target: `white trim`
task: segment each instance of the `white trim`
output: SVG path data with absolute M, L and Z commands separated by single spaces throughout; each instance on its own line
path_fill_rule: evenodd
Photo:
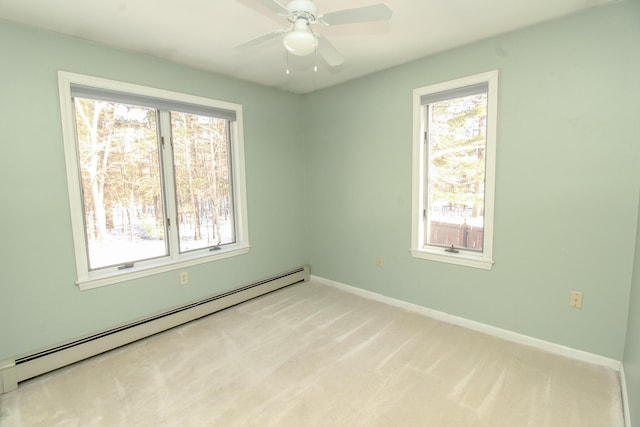
M 436 310 L 390 297 L 384 295 L 313 275 L 311 275 L 311 280 L 322 284 L 331 286 L 359 296 L 401 308 L 445 322 L 520 344 L 532 347 L 552 353 L 589 363 L 606 367 L 620 372 L 622 365 L 620 361 L 595 354 L 579 350 L 507 330 L 460 317 Z
M 413 120 L 412 181 L 412 228 L 411 253 L 412 257 L 490 270 L 494 264 L 493 255 L 493 240 L 497 133 L 498 69 L 466 77 L 415 89 L 413 93 Z M 424 95 L 447 91 L 481 83 L 488 83 L 487 103 L 487 129 L 485 161 L 484 239 L 484 250 L 480 253 L 462 250 L 458 253 L 445 252 L 443 248 L 430 247 L 426 245 L 423 215 L 425 207 L 424 197 L 425 189 L 425 150 L 423 142 L 424 126 L 422 115 L 423 108 L 421 100 Z
M 122 92 L 145 96 L 152 98 L 158 98 L 172 100 L 189 104 L 209 106 L 215 108 L 237 112 L 243 108 L 240 104 L 217 100 L 189 94 L 124 82 L 70 72 L 58 70 L 59 83 L 66 83 L 67 89 L 65 94 L 69 93 L 69 101 L 71 97 L 70 85 L 74 84 L 92 87 L 118 92 Z M 235 120 L 240 120 L 237 116 Z
M 58 71 L 58 81 L 63 137 L 67 175 L 67 180 L 76 264 L 77 279 L 76 284 L 83 290 L 104 286 L 207 262 L 213 261 L 247 253 L 250 249 L 248 225 L 244 151 L 243 116 L 243 105 L 176 92 L 63 71 Z M 76 135 L 71 88 L 73 84 L 179 102 L 188 104 L 205 106 L 234 112 L 236 117 L 231 123 L 230 133 L 232 137 L 230 149 L 233 194 L 234 204 L 236 243 L 223 246 L 221 250 L 211 253 L 206 250 L 178 254 L 177 238 L 170 232 L 168 237 L 175 253 L 151 260 L 140 261 L 132 268 L 124 270 L 110 269 L 90 271 L 86 247 L 81 188 L 81 174 L 78 164 Z M 169 182 L 173 182 L 171 167 L 165 164 L 165 178 L 169 178 Z M 169 217 L 176 217 L 172 202 L 168 203 Z M 169 197 L 172 190 L 164 188 Z
M 76 281 L 76 283 L 82 291 L 110 285 L 118 283 L 188 267 L 204 263 L 227 258 L 248 253 L 250 249 L 250 246 L 236 247 L 234 246 L 230 248 L 225 247 L 212 255 L 202 256 L 195 256 L 190 259 L 182 258 L 178 260 L 172 260 L 168 262 L 164 259 L 156 265 L 150 265 L 136 266 L 123 272 L 117 272 L 93 273 L 90 279 Z
M 73 109 L 71 93 L 71 82 L 74 76 L 65 72 L 59 71 L 58 76 L 58 82 L 60 102 L 60 111 L 62 123 L 62 134 L 64 145 L 67 181 L 67 186 L 69 198 L 71 223 L 75 254 L 76 270 L 78 281 L 83 280 L 89 270 L 88 260 L 85 253 L 84 222 L 82 215 L 81 200 L 82 200 L 80 174 L 76 149 L 76 139 L 74 118 L 72 113 Z
M 625 423 L 624 425 L 627 427 L 632 427 L 630 410 L 628 396 L 628 391 L 626 382 L 626 378 L 623 364 L 621 364 L 620 373 L 620 379 L 622 398 L 623 411 Z
M 494 263 L 494 261 L 490 259 L 484 259 L 484 257 L 476 256 L 472 253 L 468 251 L 461 251 L 458 253 L 446 253 L 441 249 L 438 251 L 432 248 L 425 248 L 423 249 L 415 249 L 411 250 L 411 257 L 442 262 L 464 266 L 478 268 L 487 270 L 491 270 Z

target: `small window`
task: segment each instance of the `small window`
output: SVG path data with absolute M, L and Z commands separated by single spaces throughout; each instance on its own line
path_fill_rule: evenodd
M 82 290 L 248 252 L 248 241 L 245 205 L 241 106 L 213 100 L 69 73 L 59 72 L 61 106 L 78 280 Z
M 486 73 L 414 90 L 413 212 L 412 256 L 421 258 L 486 269 L 491 269 L 493 262 L 492 256 L 497 100 L 497 71 Z

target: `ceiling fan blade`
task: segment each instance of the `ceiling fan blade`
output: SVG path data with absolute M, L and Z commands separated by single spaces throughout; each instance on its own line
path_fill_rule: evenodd
M 270 9 L 274 12 L 281 15 L 288 16 L 290 13 L 287 8 L 277 1 L 275 0 L 251 0 L 252 2 L 259 3 L 265 6 Z
M 392 14 L 392 9 L 384 3 L 377 4 L 358 8 L 348 9 L 332 12 L 321 16 L 318 20 L 325 25 L 338 25 L 354 23 L 387 20 L 391 18 Z
M 279 37 L 287 31 L 285 30 L 276 30 L 271 32 L 250 40 L 240 44 L 234 47 L 235 50 L 244 50 L 249 49 L 256 46 L 268 41 Z
M 328 40 L 323 37 L 318 37 L 318 53 L 323 59 L 330 67 L 338 67 L 344 63 L 344 59 L 340 53 L 337 50 Z

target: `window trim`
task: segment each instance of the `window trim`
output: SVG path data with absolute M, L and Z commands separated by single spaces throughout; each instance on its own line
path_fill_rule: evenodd
M 482 269 L 491 270 L 494 264 L 493 249 L 495 186 L 497 118 L 498 87 L 498 70 L 486 72 L 419 88 L 413 90 L 413 120 L 412 183 L 412 222 L 411 255 L 416 258 L 429 260 Z M 479 253 L 474 251 L 467 251 L 460 248 L 458 253 L 446 252 L 443 247 L 427 246 L 425 240 L 425 222 L 422 217 L 425 207 L 425 180 L 426 166 L 425 145 L 423 141 L 424 126 L 422 114 L 423 108 L 422 101 L 423 97 L 432 96 L 440 92 L 455 91 L 462 88 L 480 84 L 488 84 L 487 97 L 487 137 L 485 175 L 485 193 L 483 251 Z
M 144 277 L 248 253 L 250 248 L 248 226 L 244 152 L 243 121 L 242 105 L 228 102 L 139 85 L 63 71 L 58 71 L 58 81 L 63 138 L 72 231 L 73 236 L 77 278 L 76 283 L 81 290 L 91 289 Z M 134 265 L 134 267 L 117 271 L 90 271 L 89 268 L 83 211 L 83 203 L 81 189 L 81 177 L 79 166 L 71 85 L 89 87 L 101 90 L 159 99 L 224 111 L 235 114 L 235 121 L 230 121 L 230 130 L 232 137 L 230 147 L 232 183 L 234 204 L 236 243 L 224 246 L 213 253 L 202 253 L 188 252 L 180 254 L 178 247 L 166 257 Z

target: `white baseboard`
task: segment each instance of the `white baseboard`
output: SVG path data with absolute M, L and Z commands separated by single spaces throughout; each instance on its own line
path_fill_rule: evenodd
M 623 368 L 620 361 L 591 353 L 575 349 L 540 339 L 467 319 L 425 307 L 345 284 L 313 275 L 311 275 L 312 281 L 327 285 L 367 298 L 412 311 L 442 321 L 503 339 L 543 350 L 549 352 L 589 363 L 607 367 L 618 372 Z
M 631 420 L 630 409 L 629 405 L 627 385 L 626 382 L 626 378 L 623 365 L 621 365 L 620 372 L 620 377 L 622 398 L 624 417 L 626 427 L 632 427 Z

